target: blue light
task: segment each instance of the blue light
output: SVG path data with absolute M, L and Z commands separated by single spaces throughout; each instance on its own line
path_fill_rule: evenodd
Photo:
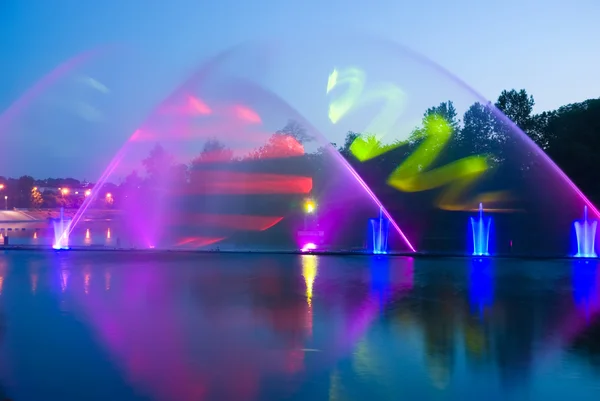
M 483 214 L 483 206 L 481 202 L 479 205 L 479 216 L 477 220 L 471 216 L 470 221 L 472 230 L 473 246 L 473 256 L 489 256 L 489 243 L 491 223 L 492 221 L 491 217 L 484 219 Z
M 69 235 L 71 224 L 71 220 L 64 218 L 64 208 L 61 207 L 60 211 L 60 215 L 59 219 L 53 222 L 54 230 L 54 240 L 52 248 L 56 250 L 69 250 Z
M 469 276 L 470 290 L 470 302 L 472 310 L 477 310 L 480 316 L 482 316 L 484 308 L 492 306 L 494 298 L 494 280 L 493 269 L 491 265 L 491 259 L 487 258 L 473 258 Z
M 371 253 L 376 254 L 388 254 L 389 220 L 385 218 L 383 213 L 383 209 L 380 208 L 379 218 L 375 218 L 369 219 L 368 248 Z
M 582 220 L 578 221 L 576 220 L 573 224 L 575 230 L 577 242 L 577 252 L 575 257 L 586 258 L 596 258 L 597 256 L 595 249 L 595 240 L 597 224 L 597 220 L 589 221 L 588 218 L 588 211 L 587 206 L 584 206 L 584 215 Z

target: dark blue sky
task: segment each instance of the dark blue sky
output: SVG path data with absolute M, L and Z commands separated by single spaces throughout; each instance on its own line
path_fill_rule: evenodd
M 276 0 L 248 1 L 221 0 L 217 1 L 183 0 L 158 1 L 148 0 L 112 0 L 92 1 L 70 0 L 2 0 L 0 4 L 0 109 L 5 110 L 34 83 L 66 59 L 91 48 L 107 44 L 126 45 L 128 56 L 137 55 L 137 61 L 145 60 L 147 67 L 135 74 L 139 81 L 133 85 L 142 101 L 127 100 L 128 104 L 137 103 L 139 107 L 131 107 L 131 120 L 111 126 L 112 130 L 126 130 L 203 59 L 238 42 L 253 38 L 321 36 L 322 40 L 314 42 L 315 48 L 328 49 L 327 32 L 350 29 L 368 32 L 402 43 L 426 55 L 451 71 L 488 98 L 496 98 L 501 89 L 525 87 L 537 100 L 536 110 L 541 111 L 600 95 L 598 39 L 600 35 L 600 3 L 595 0 L 576 0 L 569 2 L 559 0 L 533 1 L 506 0 L 501 2 L 470 0 L 345 1 L 333 0 L 326 2 L 311 0 L 293 2 Z M 7 174 L 65 175 L 69 168 L 67 160 L 77 160 L 71 150 L 49 162 L 44 162 L 44 146 L 40 145 L 39 161 L 34 167 L 23 160 L 2 165 Z M 290 78 L 281 87 L 281 93 L 297 93 L 298 101 L 289 101 L 307 117 L 317 113 L 303 98 L 307 98 L 306 85 Z M 36 131 L 29 127 L 28 138 L 35 138 L 39 135 L 51 136 L 53 141 L 69 141 L 73 133 L 64 127 L 54 131 L 38 126 Z M 108 156 L 104 155 L 74 176 L 89 175 L 91 180 Z M 111 143 L 101 150 L 111 154 L 123 136 L 115 134 Z M 111 68 L 114 77 L 120 70 L 116 63 Z

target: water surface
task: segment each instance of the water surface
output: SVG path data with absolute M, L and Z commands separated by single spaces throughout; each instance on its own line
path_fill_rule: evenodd
M 600 302 L 598 265 L 590 262 L 396 258 L 238 254 L 213 254 L 86 251 L 66 253 L 11 251 L 0 254 L 0 399 L 25 400 L 385 400 L 600 400 Z

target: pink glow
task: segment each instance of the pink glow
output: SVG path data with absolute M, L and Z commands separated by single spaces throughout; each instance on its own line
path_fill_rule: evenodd
M 185 214 L 180 214 L 173 216 L 168 219 L 171 224 L 176 225 L 185 223 L 196 226 L 213 226 L 230 229 L 252 231 L 263 231 L 272 227 L 283 220 L 283 217 L 277 216 L 263 216 L 236 214 L 218 214 L 196 213 L 189 213 Z
M 307 252 L 312 251 L 317 249 L 317 248 L 316 244 L 312 243 L 308 243 L 304 245 L 301 250 L 303 252 Z
M 176 246 L 185 247 L 183 246 L 201 247 L 213 244 L 221 241 L 225 239 L 224 237 L 215 238 L 201 237 L 189 237 L 183 239 L 176 244 Z M 154 246 L 149 247 L 154 249 Z
M 190 190 L 195 193 L 214 194 L 306 194 L 310 192 L 312 188 L 312 178 L 310 177 L 261 173 L 252 173 L 228 171 L 205 171 L 203 177 L 203 181 L 197 187 Z
M 259 115 L 253 110 L 243 105 L 237 105 L 233 107 L 233 112 L 236 117 L 240 120 L 250 124 L 260 124 L 262 121 Z
M 208 115 L 212 113 L 212 111 L 204 102 L 197 98 L 193 96 L 189 96 L 188 99 L 189 105 L 191 109 L 194 113 L 196 115 Z

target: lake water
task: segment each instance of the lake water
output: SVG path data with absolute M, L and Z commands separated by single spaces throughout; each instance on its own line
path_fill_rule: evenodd
M 350 257 L 297 255 L 103 252 L 99 251 L 56 253 L 48 252 L 8 251 L 0 255 L 0 400 L 163 400 L 167 401 L 226 400 L 592 400 L 600 400 L 600 278 L 597 264 L 568 261 L 542 261 Z

